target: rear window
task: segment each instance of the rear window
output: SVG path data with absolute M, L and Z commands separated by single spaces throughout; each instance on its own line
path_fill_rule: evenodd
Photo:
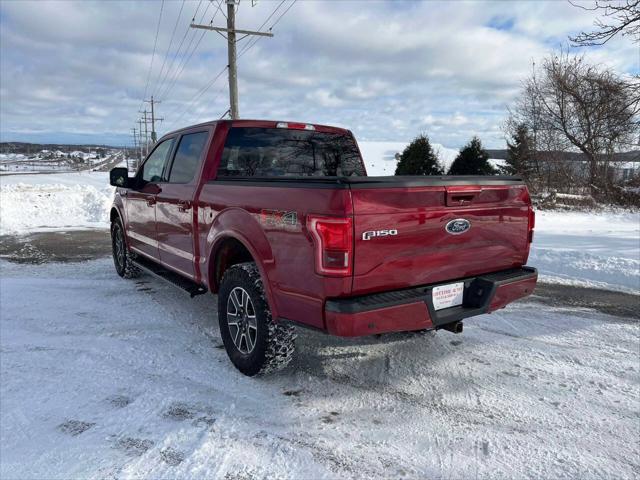
M 217 176 L 262 177 L 293 176 L 365 176 L 365 170 L 356 144 L 351 135 L 324 133 L 314 131 L 271 128 L 231 128 L 227 137 L 220 165 Z

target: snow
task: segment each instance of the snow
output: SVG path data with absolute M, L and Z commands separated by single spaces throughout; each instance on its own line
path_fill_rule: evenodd
M 368 175 L 371 176 L 379 176 L 394 175 L 397 163 L 395 159 L 396 153 L 401 154 L 410 142 L 384 142 L 362 141 L 358 142 Z M 441 166 L 447 171 L 459 153 L 459 150 L 448 148 L 436 143 L 431 143 L 432 147 L 438 158 Z M 490 158 L 489 161 L 494 167 L 506 166 L 506 162 L 501 159 L 494 159 Z
M 27 157 L 23 154 L 10 153 L 0 154 L 0 172 L 13 174 L 18 173 L 53 173 L 72 172 L 82 170 L 87 170 L 97 166 L 102 166 L 109 163 L 113 160 L 123 157 L 123 151 L 116 149 L 109 149 L 101 159 L 99 151 L 89 152 L 85 152 L 78 150 L 67 152 L 59 150 L 52 151 L 44 149 Z
M 113 200 L 114 188 L 108 184 L 108 172 L 80 172 L 33 175 L 8 175 L 0 177 L 0 234 L 22 233 L 51 230 L 65 230 L 83 228 L 108 228 L 109 210 Z
M 640 293 L 640 213 L 636 212 L 623 213 L 610 211 L 598 212 L 537 211 L 536 216 L 536 225 L 529 264 L 539 269 L 544 281 L 559 283 L 567 283 Z
M 364 141 L 358 142 L 368 175 L 371 176 L 386 176 L 395 174 L 396 165 L 395 154 L 403 152 L 410 142 L 377 142 Z M 439 159 L 441 164 L 447 171 L 453 161 L 460 151 L 453 149 L 447 148 L 439 144 L 432 143 L 432 147 Z
M 634 478 L 640 469 L 638 406 L 640 367 L 638 360 L 639 325 L 634 322 L 587 311 L 553 308 L 534 303 L 517 303 L 503 311 L 467 320 L 463 336 L 440 331 L 436 336 L 398 335 L 354 340 L 338 339 L 299 329 L 297 358 L 285 371 L 269 377 L 249 379 L 238 373 L 228 361 L 217 331 L 215 298 L 207 295 L 194 298 L 150 277 L 128 282 L 116 276 L 109 258 L 79 264 L 17 265 L 1 262 L 0 371 L 0 478 L 375 478 Z

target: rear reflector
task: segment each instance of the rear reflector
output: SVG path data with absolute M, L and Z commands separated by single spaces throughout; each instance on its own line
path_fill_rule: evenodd
M 342 276 L 351 276 L 352 270 L 353 226 L 351 218 L 317 217 L 308 216 L 307 226 L 313 237 L 315 245 L 315 260 L 316 272 L 323 275 Z
M 314 126 L 309 124 L 297 123 L 280 122 L 276 124 L 277 129 L 278 128 L 306 130 L 312 130 L 310 131 L 316 130 Z

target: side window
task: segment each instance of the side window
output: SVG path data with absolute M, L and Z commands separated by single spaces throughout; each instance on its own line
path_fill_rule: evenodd
M 177 149 L 169 177 L 169 182 L 174 183 L 187 183 L 192 180 L 200 164 L 203 151 L 209 135 L 208 131 L 183 135 Z
M 158 145 L 143 165 L 141 179 L 146 182 L 161 182 L 163 171 L 168 155 L 171 150 L 174 141 L 173 137 L 164 141 Z

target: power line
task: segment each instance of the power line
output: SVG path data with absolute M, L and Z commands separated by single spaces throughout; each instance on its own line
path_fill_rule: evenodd
M 241 51 L 238 56 L 238 58 L 242 57 L 245 54 L 262 38 L 258 36 L 245 45 L 245 46 Z M 268 29 L 270 33 L 272 30 L 286 13 L 290 10 L 297 0 L 293 0 L 292 2 L 275 21 Z M 280 4 L 276 7 L 270 16 L 266 19 L 258 30 L 261 31 L 264 26 L 275 13 L 279 10 L 281 6 L 286 0 L 282 0 Z
M 282 18 L 293 6 L 297 1 L 298 0 L 293 0 L 291 4 L 289 6 L 278 18 L 270 28 L 269 30 L 272 30 L 279 22 Z
M 164 0 L 162 0 L 161 4 L 159 17 L 158 19 L 156 32 L 152 56 L 146 82 L 145 91 L 144 90 L 143 100 L 146 98 L 152 69 L 153 66 L 156 49 L 160 26 L 163 12 Z M 142 102 L 141 105 L 142 106 L 144 102 Z
M 207 90 L 213 86 L 216 82 L 224 73 L 227 70 L 228 66 L 225 66 L 213 79 L 198 90 L 186 103 L 186 108 L 183 108 L 180 115 L 173 121 L 169 124 L 171 125 L 175 123 L 190 109 L 190 105 L 200 98 Z M 176 108 L 171 111 L 171 114 L 178 112 L 180 108 L 185 106 L 185 103 L 183 102 Z
M 191 31 L 190 27 L 188 25 L 176 52 L 173 56 L 165 75 L 157 89 L 155 93 L 163 88 L 164 84 L 167 79 L 169 74 L 170 74 L 176 59 L 177 59 L 182 49 L 182 46 L 187 36 Z M 200 6 L 204 0 L 200 0 L 196 8 L 196 10 L 192 17 L 192 21 L 195 21 L 195 17 L 197 16 Z
M 159 95 L 162 99 L 166 99 L 168 94 L 176 84 L 177 80 L 184 70 L 187 64 L 199 46 L 201 42 L 205 32 L 203 32 L 195 46 L 190 53 L 182 63 L 178 66 L 177 73 L 173 77 L 169 84 L 169 85 L 161 95 Z M 190 38 L 191 40 L 185 52 L 189 50 L 195 38 L 196 34 Z M 209 4 L 202 15 L 201 20 L 203 19 L 211 4 Z M 212 24 L 216 16 L 217 12 L 214 12 L 213 16 L 209 23 Z M 218 0 L 219 3 L 223 0 Z
M 211 25 L 191 24 L 192 28 L 208 30 L 214 31 L 227 39 L 228 67 L 228 72 L 229 94 L 231 118 L 235 119 L 239 118 L 238 84 L 237 81 L 237 39 L 236 34 L 245 35 L 242 38 L 250 35 L 274 37 L 272 33 L 261 32 L 241 29 L 237 29 L 235 24 L 236 10 L 236 4 L 235 0 L 227 0 L 227 23 L 226 28 L 222 27 L 215 27 Z M 226 33 L 226 38 L 225 36 L 222 32 Z
M 201 98 L 222 76 L 228 68 L 226 65 L 210 82 L 199 90 L 188 102 L 186 106 L 182 111 L 178 117 L 168 125 L 172 126 L 178 122 L 183 118 L 185 114 L 191 110 L 191 106 Z M 222 90 L 220 90 L 216 96 L 213 101 L 217 99 Z
M 215 84 L 228 68 L 228 64 L 206 85 L 196 92 L 196 93 L 181 112 L 179 116 L 168 125 L 172 126 L 180 121 L 184 116 L 188 112 L 192 110 L 192 106 Z M 287 0 L 281 0 L 280 2 L 262 24 L 256 33 L 263 33 L 261 31 L 278 12 Z M 293 0 L 275 20 L 268 29 L 268 33 L 273 29 L 293 6 L 297 0 Z M 238 56 L 239 57 L 243 55 L 254 46 L 261 37 L 257 35 L 255 40 L 245 45 Z M 215 14 L 210 23 L 211 26 L 218 10 L 224 12 L 220 7 L 222 0 L 219 0 Z M 225 88 L 223 87 L 216 95 L 213 100 L 214 103 Z M 215 30 L 225 30 L 209 27 L 201 26 L 200 28 Z M 221 118 L 231 111 L 231 108 L 222 114 Z M 175 108 L 172 113 L 178 110 Z
M 154 87 L 153 91 L 155 91 L 155 87 L 157 87 L 163 72 L 164 72 L 164 68 L 169 55 L 169 54 L 173 41 L 181 16 L 186 0 L 182 0 L 182 2 L 174 27 L 170 40 L 169 44 L 167 48 L 161 68 Z
M 281 0 L 281 1 L 257 30 L 261 32 L 263 28 L 274 15 L 287 0 Z M 259 36 L 251 39 L 248 43 L 244 45 L 239 54 L 238 57 L 240 57 L 259 40 Z

